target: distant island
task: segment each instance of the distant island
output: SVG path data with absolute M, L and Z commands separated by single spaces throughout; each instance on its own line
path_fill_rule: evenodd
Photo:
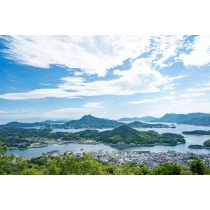
M 115 128 L 126 124 L 126 123 L 116 121 L 102 118 L 98 118 L 91 115 L 86 115 L 81 118 L 82 119 L 77 120 L 65 121 L 52 121 L 48 120 L 41 122 L 30 123 L 12 122 L 2 125 L 0 125 L 0 128 L 31 128 L 37 127 L 49 129 L 51 128 L 68 129 L 70 128 L 73 129 L 79 129 L 84 128 L 88 129 Z M 159 124 L 151 123 L 146 123 L 135 121 L 136 122 L 128 123 L 127 125 L 131 127 L 153 128 L 169 128 L 170 126 L 163 124 L 157 123 Z
M 195 130 L 193 131 L 186 131 L 182 132 L 182 134 L 191 135 L 210 135 L 210 129 L 209 131 L 199 130 Z
M 171 123 L 188 124 L 193 125 L 206 126 L 210 126 L 210 114 L 202 113 L 197 113 L 181 114 L 177 114 L 171 113 L 173 114 L 165 114 L 163 117 L 154 119 L 155 120 L 151 120 L 151 122 L 167 122 Z
M 204 145 L 189 145 L 188 148 L 197 149 L 202 149 L 202 148 L 206 149 L 210 149 L 210 139 L 206 141 L 202 144 Z
M 152 124 L 146 123 L 135 121 L 134 122 L 127 124 L 129 126 L 133 128 L 170 128 L 170 126 L 165 124 L 157 123 L 159 124 Z
M 156 119 L 158 118 L 150 116 L 146 116 L 144 117 L 140 117 L 142 118 L 136 117 L 131 118 L 123 117 L 125 118 L 121 118 L 117 121 L 125 121 L 123 122 L 128 121 L 137 121 L 144 122 L 151 121 Z
M 132 128 L 126 125 L 124 125 L 119 127 L 112 130 L 105 131 L 100 133 L 95 139 L 101 141 L 101 142 L 110 143 L 115 146 L 117 145 L 117 146 L 121 145 L 121 147 L 126 146 L 150 146 L 161 145 L 165 145 L 176 146 L 174 145 L 185 143 L 185 140 L 183 136 L 179 134 L 168 133 L 164 133 L 160 134 L 156 132 L 151 130 L 149 131 L 139 131 Z
M 85 128 L 89 129 L 90 128 L 98 128 L 96 129 L 105 128 L 115 128 L 122 125 L 128 125 L 132 127 L 155 128 L 164 128 L 177 127 L 175 126 L 168 126 L 164 124 L 160 124 L 160 122 L 166 123 L 179 124 L 187 124 L 201 126 L 210 126 L 210 114 L 202 113 L 177 114 L 166 114 L 162 117 L 158 118 L 150 116 L 143 117 L 139 118 L 140 117 L 127 118 L 125 117 L 118 120 L 112 120 L 105 118 L 101 118 L 95 117 L 91 115 L 85 115 L 81 118 L 77 120 L 47 120 L 40 122 L 29 123 L 21 122 L 10 122 L 0 126 L 0 127 L 11 128 L 28 128 L 32 127 L 57 128 L 66 129 L 71 128 L 76 129 Z M 155 124 L 156 121 L 159 124 Z
M 195 144 L 196 145 L 189 145 L 188 148 L 195 149 L 202 149 L 203 147 L 203 145 L 199 145 Z

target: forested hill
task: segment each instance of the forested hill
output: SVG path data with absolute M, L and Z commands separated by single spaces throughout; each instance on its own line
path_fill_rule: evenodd
M 73 120 L 64 124 L 64 126 L 66 126 L 74 128 L 114 128 L 124 124 L 124 123 L 119 122 L 112 120 L 100 118 L 95 117 L 91 115 L 86 115 L 81 118 L 82 119 L 77 120 Z
M 180 143 L 185 143 L 185 139 L 182 135 L 170 133 L 166 133 L 160 134 L 154 131 L 138 131 L 126 125 L 124 125 L 114 129 L 102 132 L 100 132 L 96 139 L 102 141 L 102 142 L 106 142 L 114 144 L 123 144 L 142 145 L 146 144 L 157 145 L 176 145 Z
M 192 113 L 188 114 L 166 114 L 162 117 L 151 121 L 154 122 L 164 122 L 179 123 L 186 124 L 197 125 L 210 126 L 210 114 L 202 113 Z

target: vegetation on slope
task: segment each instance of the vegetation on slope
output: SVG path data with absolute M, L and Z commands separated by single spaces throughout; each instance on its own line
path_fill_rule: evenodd
M 150 130 L 152 131 L 138 131 L 129 127 L 130 126 L 124 125 L 119 127 L 112 130 L 101 132 L 97 138 L 95 139 L 102 141 L 102 142 L 106 142 L 114 144 L 120 143 L 129 144 L 138 144 L 136 145 L 143 144 L 141 145 L 148 144 L 156 144 L 154 145 L 161 144 L 166 144 L 175 145 L 181 143 L 185 143 L 185 140 L 183 136 L 178 134 L 168 133 L 158 134 L 157 132 Z
M 201 160 L 197 158 L 193 159 L 188 165 L 184 166 L 180 166 L 176 164 L 170 163 L 164 163 L 157 166 L 151 169 L 143 165 L 139 165 L 133 162 L 127 163 L 121 165 L 117 165 L 104 163 L 86 154 L 84 154 L 82 158 L 77 158 L 70 154 L 64 156 L 50 157 L 44 154 L 42 156 L 34 158 L 28 160 L 12 155 L 5 155 L 6 147 L 0 144 L 0 174 L 3 175 L 11 174 L 16 175 L 148 175 L 169 175 L 192 174 L 210 174 L 210 168 Z

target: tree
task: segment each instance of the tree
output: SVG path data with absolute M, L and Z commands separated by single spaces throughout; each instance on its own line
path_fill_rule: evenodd
M 154 174 L 159 175 L 180 175 L 181 171 L 181 167 L 176 164 L 172 163 L 165 163 L 161 164 L 154 168 Z
M 204 164 L 202 160 L 196 157 L 190 162 L 190 168 L 193 173 L 193 174 L 202 175 L 206 173 L 207 172 L 207 168 Z
M 6 153 L 7 149 L 6 145 L 5 145 L 1 143 L 0 144 L 0 157 L 1 157 Z

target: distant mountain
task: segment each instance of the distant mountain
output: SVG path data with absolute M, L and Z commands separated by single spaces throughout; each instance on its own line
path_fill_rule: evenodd
M 117 121 L 151 121 L 157 119 L 156 117 L 148 116 L 139 118 L 137 117 L 129 118 L 123 117 L 125 118 L 121 118 Z
M 135 128 L 139 127 L 144 128 L 169 128 L 170 126 L 163 124 L 160 123 L 156 124 L 143 123 L 143 122 L 134 121 L 134 122 L 127 124 L 129 126 Z
M 119 122 L 112 120 L 100 118 L 95 117 L 91 115 L 86 115 L 81 118 L 82 119 L 77 120 L 73 120 L 64 124 L 63 126 L 65 127 L 74 128 L 114 128 L 124 124 L 124 123 Z
M 0 127 L 7 128 L 21 128 L 32 127 L 43 126 L 47 126 L 47 124 L 42 122 L 28 123 L 14 122 L 9 122 L 9 123 L 2 125 L 0 125 Z
M 70 121 L 68 120 L 44 120 L 46 121 L 42 121 L 41 123 L 50 124 L 56 124 L 59 123 L 57 124 L 61 123 L 65 123 Z
M 188 114 L 165 114 L 163 117 L 152 120 L 152 122 L 164 122 L 179 123 L 188 124 L 197 125 L 210 126 L 210 114 L 202 113 L 192 113 Z

